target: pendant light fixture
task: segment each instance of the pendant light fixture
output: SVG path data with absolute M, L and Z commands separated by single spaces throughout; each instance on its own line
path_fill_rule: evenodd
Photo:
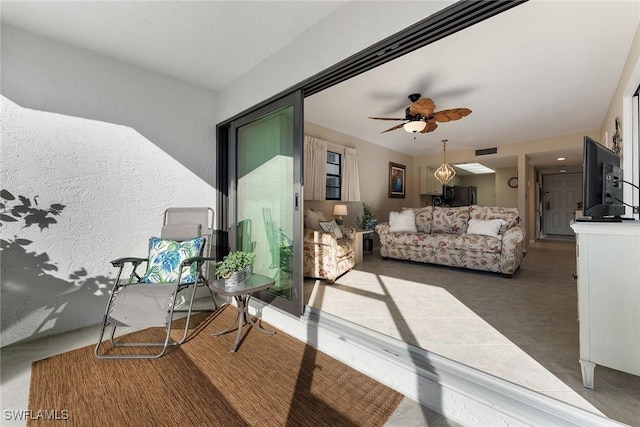
M 435 172 L 434 175 L 442 184 L 446 184 L 450 182 L 454 178 L 456 174 L 455 170 L 446 162 L 446 142 L 449 140 L 442 140 L 443 146 L 443 162 L 440 166 Z

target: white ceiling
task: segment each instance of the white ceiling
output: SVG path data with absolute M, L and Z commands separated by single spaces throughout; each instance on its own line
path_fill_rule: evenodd
M 600 128 L 626 60 L 640 18 L 640 1 L 530 1 L 460 32 L 306 99 L 305 114 L 308 120 L 352 136 L 416 156 L 442 153 L 441 139 L 448 139 L 447 151 L 495 147 L 506 143 L 526 141 Z M 436 102 L 436 110 L 463 107 L 471 108 L 472 114 L 460 120 L 441 124 L 432 133 L 413 135 L 400 129 L 386 133 L 379 133 L 400 122 L 370 120 L 369 116 L 404 117 L 404 109 L 411 103 L 406 97 L 412 93 L 420 93 Z M 563 153 L 569 162 L 582 163 L 581 151 L 532 156 L 537 165 L 558 163 L 556 157 Z
M 305 120 L 412 155 L 436 154 L 441 151 L 440 139 L 449 139 L 448 150 L 483 148 L 600 128 L 640 19 L 640 4 L 637 0 L 621 1 L 565 1 L 531 0 L 504 13 L 310 97 L 305 100 Z M 2 21 L 12 25 L 206 88 L 219 91 L 343 6 L 344 1 L 266 1 L 66 2 L 36 2 L 2 1 Z M 461 120 L 442 124 L 432 133 L 414 136 L 401 130 L 380 134 L 395 123 L 370 120 L 369 116 L 403 117 L 408 95 L 416 92 L 434 100 L 438 109 L 469 107 L 474 113 Z M 546 157 L 533 156 L 537 165 L 555 159 L 555 152 Z M 366 4 L 362 2 L 362 19 L 366 19 Z

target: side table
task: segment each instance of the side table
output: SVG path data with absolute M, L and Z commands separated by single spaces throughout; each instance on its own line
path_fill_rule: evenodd
M 355 259 L 355 263 L 358 264 L 363 262 L 363 241 L 364 235 L 372 232 L 372 230 L 356 229 L 355 231 L 356 235 L 354 245 Z
M 225 279 L 216 280 L 209 283 L 211 290 L 217 294 L 235 298 L 237 305 L 237 316 L 233 324 L 226 329 L 212 334 L 212 336 L 219 336 L 229 332 L 238 324 L 236 340 L 231 350 L 232 354 L 236 352 L 239 346 L 243 327 L 245 324 L 253 327 L 260 332 L 272 335 L 276 332 L 264 329 L 256 322 L 251 318 L 248 311 L 249 301 L 252 295 L 258 291 L 265 290 L 274 285 L 274 279 L 260 274 L 252 274 L 248 279 L 234 286 L 225 286 Z

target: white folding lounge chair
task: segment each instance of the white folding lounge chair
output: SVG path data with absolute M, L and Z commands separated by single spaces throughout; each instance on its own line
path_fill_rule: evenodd
M 115 284 L 108 302 L 95 352 L 96 358 L 156 358 L 162 356 L 168 347 L 182 344 L 187 338 L 190 318 L 193 312 L 210 311 L 217 309 L 216 301 L 207 279 L 207 266 L 216 259 L 211 256 L 213 229 L 213 210 L 209 208 L 171 208 L 166 210 L 160 238 L 150 238 L 149 258 L 121 258 L 110 262 L 113 266 L 119 268 Z M 138 328 L 159 327 L 166 327 L 166 336 L 163 342 L 147 342 L 133 343 L 115 339 L 116 329 L 121 326 Z M 209 292 L 213 303 L 212 309 L 194 310 L 193 305 L 197 288 L 205 286 Z M 176 313 L 187 313 L 182 339 L 176 341 L 171 340 L 172 323 Z M 144 347 L 155 348 L 160 347 L 160 351 L 130 354 L 114 350 L 118 347 Z M 107 327 L 111 327 L 109 342 L 113 348 L 104 350 L 109 345 L 102 342 Z M 143 263 L 147 264 L 147 270 L 141 277 L 136 270 Z M 185 294 L 184 301 L 189 306 L 185 309 L 176 309 Z M 128 276 L 123 277 L 123 272 L 128 266 L 131 270 Z

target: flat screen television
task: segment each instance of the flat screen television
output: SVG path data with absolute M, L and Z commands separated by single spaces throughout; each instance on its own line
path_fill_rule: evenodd
M 625 209 L 622 197 L 623 178 L 619 155 L 585 135 L 584 139 L 583 162 L 583 215 L 595 221 L 617 220 L 625 213 Z

